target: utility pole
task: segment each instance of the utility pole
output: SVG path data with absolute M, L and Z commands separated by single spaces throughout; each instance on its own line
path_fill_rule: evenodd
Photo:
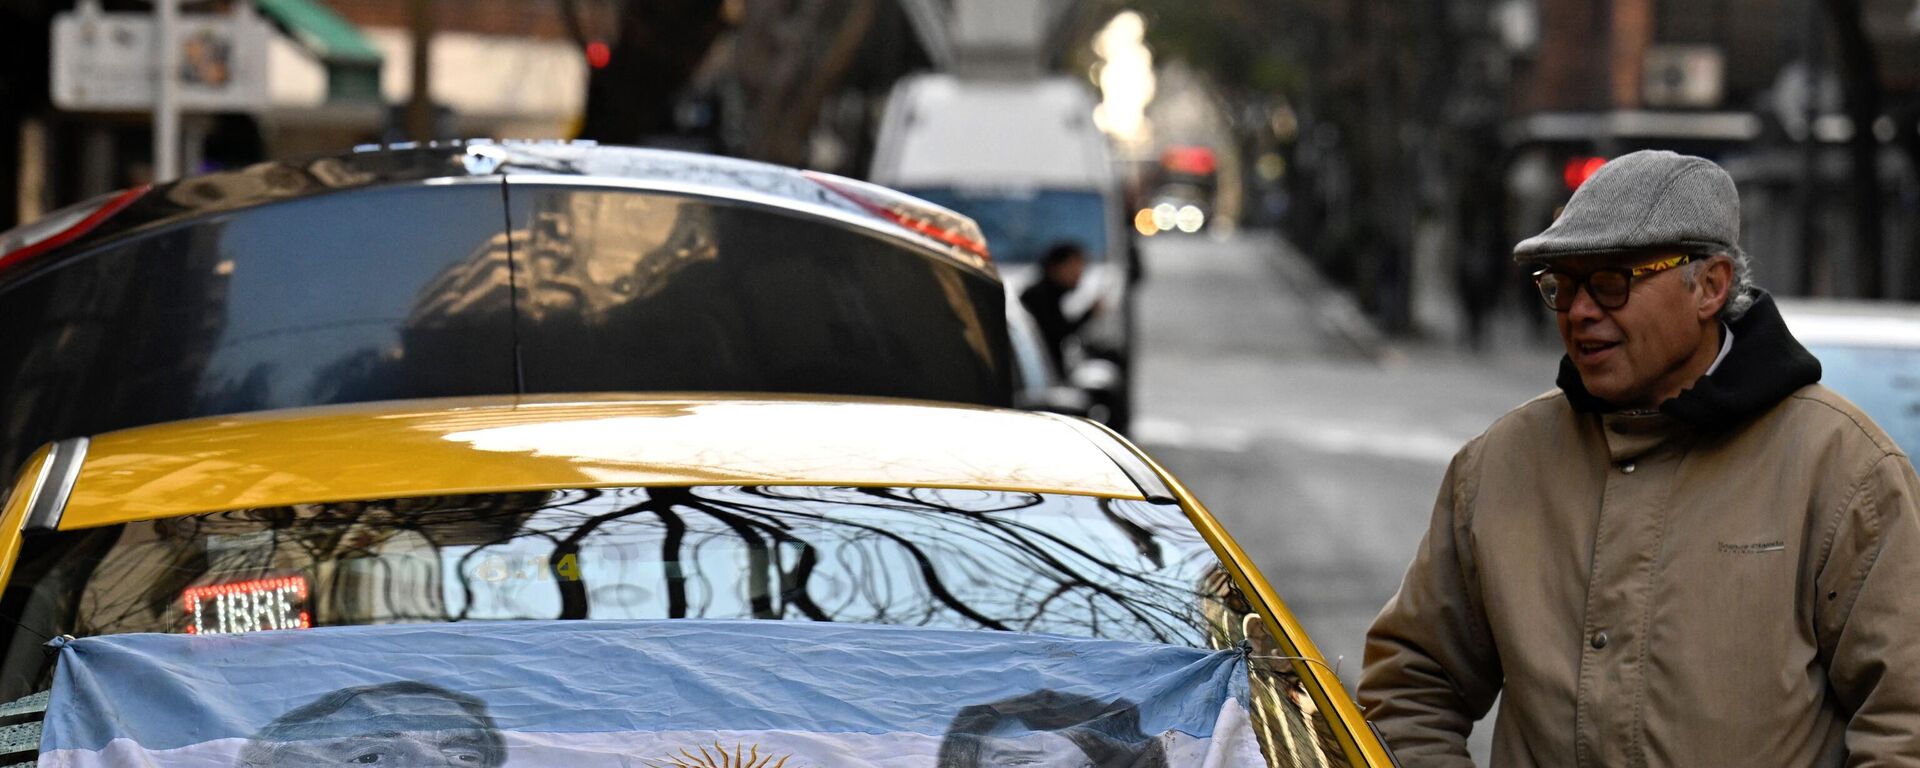
M 179 0 L 154 0 L 156 85 L 153 115 L 153 182 L 171 181 L 180 175 L 179 49 L 176 32 L 178 24 Z
M 1799 210 L 1799 251 L 1797 281 L 1801 295 L 1812 296 L 1825 292 L 1823 239 L 1819 233 L 1821 192 L 1819 166 L 1820 147 L 1816 127 L 1820 114 L 1820 100 L 1823 80 L 1821 63 L 1823 27 L 1816 3 L 1820 0 L 1808 0 L 1801 44 L 1807 83 L 1805 101 L 1803 105 L 1804 123 L 1799 169 L 1800 179 L 1795 195 Z
M 1856 246 L 1852 267 L 1857 297 L 1877 299 L 1889 296 L 1883 267 L 1882 190 L 1879 175 L 1880 142 L 1875 128 L 1880 117 L 1882 97 L 1877 56 L 1867 32 L 1861 0 L 1827 0 L 1821 4 L 1828 10 L 1835 36 L 1836 63 L 1839 70 L 1845 108 L 1853 129 L 1847 143 L 1851 164 L 1850 193 Z
M 431 39 L 434 26 L 433 15 L 433 0 L 410 0 L 411 64 L 411 92 L 406 114 L 406 125 L 409 138 L 418 142 L 425 142 L 437 138 L 435 128 L 435 110 L 431 88 Z

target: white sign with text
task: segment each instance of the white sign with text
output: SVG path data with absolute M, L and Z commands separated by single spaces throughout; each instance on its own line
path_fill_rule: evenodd
M 105 13 L 85 9 L 57 14 L 52 28 L 52 102 L 62 110 L 145 111 L 154 107 L 157 84 L 154 43 L 156 26 L 152 15 L 139 13 Z M 183 109 L 198 111 L 249 111 L 264 108 L 268 100 L 267 51 L 272 29 L 266 21 L 251 15 L 189 15 L 181 15 L 175 29 L 179 105 Z

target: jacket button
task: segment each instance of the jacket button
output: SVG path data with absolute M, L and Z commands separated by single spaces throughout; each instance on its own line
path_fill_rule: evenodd
M 1623 473 L 1630 474 L 1635 471 L 1636 467 L 1635 462 L 1629 461 L 1621 464 L 1620 468 Z
M 1604 649 L 1609 644 L 1609 637 L 1605 631 L 1599 631 L 1594 634 L 1590 641 L 1591 647 L 1596 650 Z

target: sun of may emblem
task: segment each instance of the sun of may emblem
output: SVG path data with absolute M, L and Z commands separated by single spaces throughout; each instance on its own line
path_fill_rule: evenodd
M 731 752 L 722 744 L 715 742 L 711 751 L 705 746 L 697 747 L 698 752 L 683 748 L 679 755 L 653 759 L 646 764 L 651 768 L 787 768 L 792 755 L 761 755 L 758 744 L 752 745 L 735 744 Z

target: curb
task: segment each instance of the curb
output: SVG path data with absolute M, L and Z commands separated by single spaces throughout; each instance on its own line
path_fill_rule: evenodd
M 1328 282 L 1291 242 L 1276 232 L 1243 230 L 1244 236 L 1251 240 L 1265 240 L 1272 257 L 1267 262 L 1286 286 L 1311 312 L 1317 330 L 1327 336 L 1339 339 L 1359 354 L 1378 361 L 1389 353 L 1385 335 L 1367 318 L 1349 292 Z

